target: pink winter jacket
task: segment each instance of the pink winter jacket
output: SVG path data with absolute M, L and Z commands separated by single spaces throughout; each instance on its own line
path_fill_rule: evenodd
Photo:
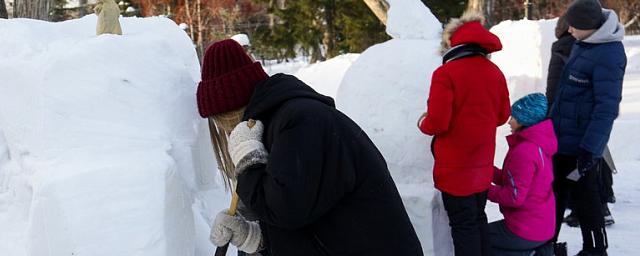
M 522 238 L 532 241 L 545 241 L 553 237 L 555 229 L 555 200 L 552 188 L 553 175 L 552 156 L 557 150 L 557 141 L 551 120 L 546 120 L 542 122 L 508 136 L 507 141 L 510 147 L 501 170 L 494 166 L 494 183 L 490 188 L 488 194 L 489 200 L 499 204 L 500 210 L 504 216 L 506 225 L 509 230 Z

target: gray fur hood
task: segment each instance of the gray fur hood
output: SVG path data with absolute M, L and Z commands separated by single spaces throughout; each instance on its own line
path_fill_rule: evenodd
M 606 43 L 611 42 L 622 41 L 624 36 L 625 32 L 624 26 L 620 23 L 617 14 L 612 10 L 607 9 L 603 9 L 603 14 L 606 18 L 606 20 L 600 28 L 593 34 L 587 38 L 583 40 L 583 42 L 595 44 Z

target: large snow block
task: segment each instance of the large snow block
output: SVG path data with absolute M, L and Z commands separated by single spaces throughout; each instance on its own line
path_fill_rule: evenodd
M 204 123 L 197 114 L 195 94 L 199 73 L 199 63 L 192 43 L 186 34 L 173 21 L 163 18 L 120 18 L 124 35 L 95 35 L 95 14 L 80 19 L 58 23 L 53 23 L 24 19 L 0 20 L 0 78 L 0 129 L 5 134 L 7 153 L 0 153 L 16 169 L 10 172 L 0 168 L 0 182 L 10 184 L 0 194 L 0 205 L 10 204 L 0 210 L 0 226 L 11 225 L 12 229 L 22 231 L 0 237 L 17 237 L 15 246 L 9 246 L 9 255 L 55 256 L 60 255 L 150 255 L 159 256 L 192 255 L 209 245 L 197 245 L 203 240 L 195 238 L 197 230 L 208 229 L 208 223 L 197 222 L 204 227 L 196 227 L 194 218 L 210 218 L 199 215 L 201 207 L 193 207 L 201 191 L 213 188 L 215 168 L 210 162 L 198 161 L 201 146 L 211 146 L 196 142 L 199 130 Z M 1 196 L 4 192 L 17 194 L 10 197 Z M 10 198 L 28 198 L 19 201 Z
M 422 134 L 416 126 L 418 117 L 425 111 L 432 73 L 441 63 L 441 57 L 438 52 L 440 44 L 439 34 L 442 26 L 428 9 L 420 1 L 392 0 L 390 10 L 387 31 L 394 39 L 368 48 L 346 72 L 337 93 L 337 107 L 359 124 L 380 150 L 387 162 L 389 169 L 398 188 L 410 218 L 421 242 L 425 255 L 434 255 L 435 247 L 442 246 L 435 243 L 446 239 L 448 234 L 434 232 L 442 229 L 440 222 L 433 220 L 433 213 L 441 212 L 441 204 L 433 204 L 434 192 L 432 177 L 433 160 L 430 150 L 430 137 Z
M 425 111 L 429 91 L 431 74 L 440 64 L 440 58 L 437 54 L 438 41 L 392 39 L 382 44 L 373 46 L 366 50 L 350 68 L 346 73 L 338 91 L 337 99 L 337 107 L 361 126 L 380 150 L 385 158 L 396 182 L 405 184 L 432 182 L 431 173 L 433 162 L 429 146 L 430 138 L 420 132 L 416 125 L 418 117 Z
M 193 255 L 195 250 L 194 241 L 194 222 L 191 210 L 192 199 L 185 188 L 182 179 L 178 176 L 172 158 L 165 154 L 156 155 L 143 152 L 136 153 L 132 152 L 127 157 L 115 156 L 94 162 L 97 167 L 90 167 L 80 162 L 74 163 L 68 159 L 66 163 L 55 167 L 42 169 L 33 177 L 35 188 L 31 211 L 27 242 L 28 254 L 34 256 L 71 255 L 138 255 L 142 256 L 169 255 Z
M 556 40 L 554 32 L 557 20 L 556 18 L 551 20 L 533 20 L 504 21 L 491 28 L 491 32 L 497 35 L 500 39 L 503 45 L 503 49 L 491 55 L 491 59 L 503 72 L 507 80 L 512 101 L 514 101 L 527 94 L 535 92 L 545 92 L 546 88 L 546 81 L 551 53 L 551 45 Z

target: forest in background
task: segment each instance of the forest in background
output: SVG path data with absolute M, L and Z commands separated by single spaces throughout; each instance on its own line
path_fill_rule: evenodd
M 301 56 L 306 57 L 311 63 L 331 58 L 344 53 L 360 53 L 370 46 L 390 39 L 385 32 L 386 12 L 389 5 L 385 0 L 176 0 L 116 0 L 121 9 L 122 16 L 164 16 L 173 20 L 178 24 L 184 24 L 185 31 L 193 41 L 199 56 L 201 57 L 208 44 L 242 32 L 250 36 L 252 43 L 251 51 L 257 58 L 285 61 Z M 561 16 L 571 0 L 542 0 L 538 1 L 506 0 L 422 0 L 442 23 L 458 16 L 467 9 L 475 9 L 483 12 L 487 18 L 487 26 L 492 26 L 504 20 L 517 20 L 527 16 L 531 19 L 547 19 Z M 0 0 L 0 18 L 31 18 L 56 22 L 80 17 L 91 13 L 96 0 Z M 603 6 L 617 11 L 629 34 L 640 34 L 640 0 L 602 0 Z

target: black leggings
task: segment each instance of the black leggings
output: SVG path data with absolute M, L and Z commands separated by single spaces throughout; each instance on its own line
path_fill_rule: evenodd
M 603 203 L 601 198 L 603 188 L 601 165 L 597 164 L 575 183 L 565 177 L 576 168 L 576 157 L 558 154 L 553 157 L 554 175 L 553 187 L 556 201 L 556 231 L 553 241 L 557 241 L 568 200 L 569 192 L 575 197 L 575 209 L 580 225 L 583 241 L 583 250 L 591 252 L 605 252 L 608 246 L 606 231 L 604 227 L 604 218 L 602 210 Z

